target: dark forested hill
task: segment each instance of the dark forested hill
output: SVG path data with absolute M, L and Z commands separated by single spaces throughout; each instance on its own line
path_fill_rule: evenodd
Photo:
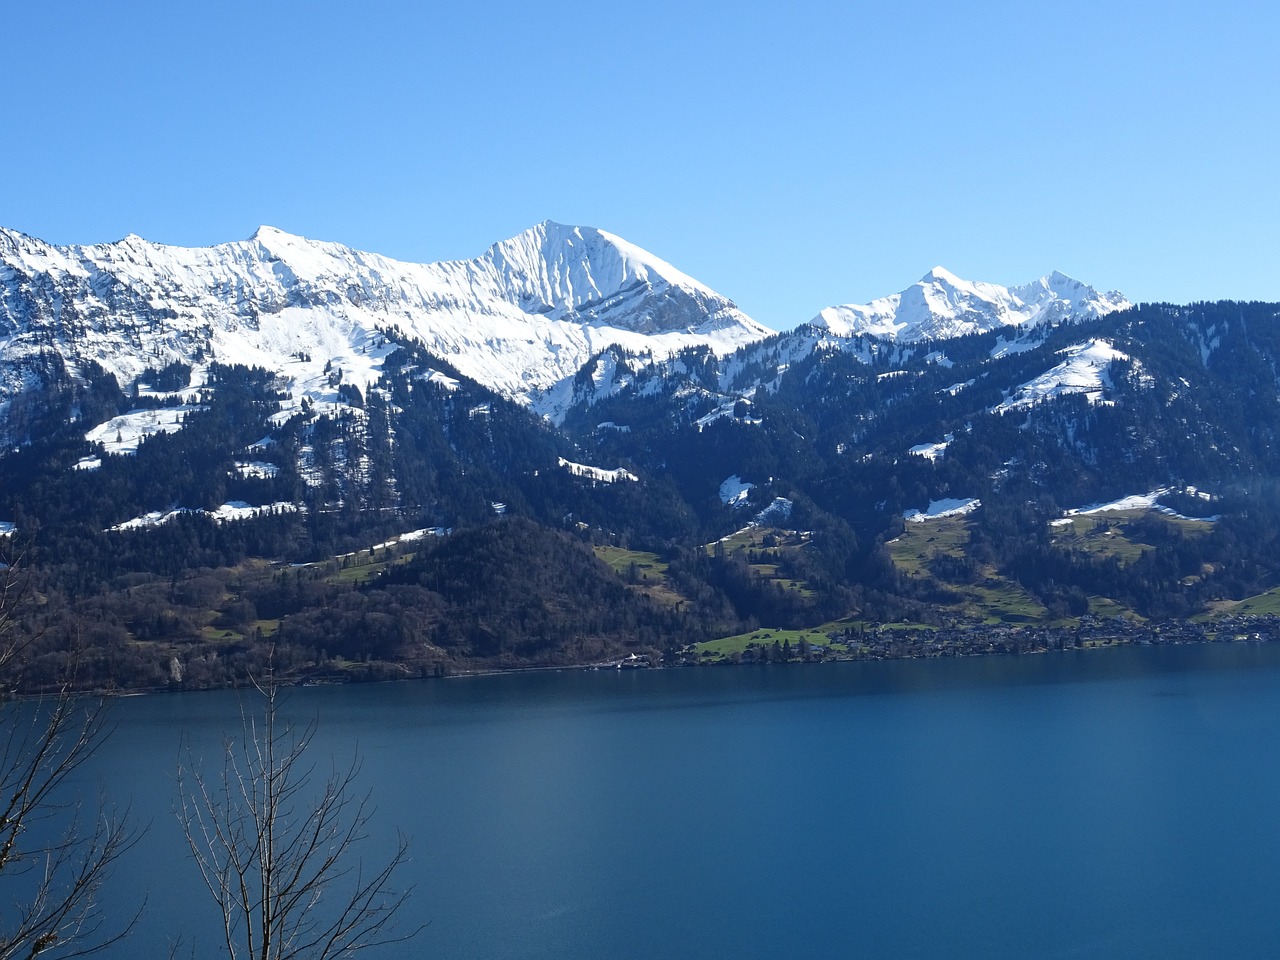
M 282 669 L 332 678 L 437 673 L 483 667 L 598 662 L 636 654 L 649 662 L 737 649 L 764 629 L 847 635 L 851 625 L 1059 624 L 1119 616 L 1142 622 L 1269 610 L 1280 576 L 1280 306 L 1231 303 L 1140 306 L 1098 317 L 908 345 L 802 327 L 720 357 L 698 348 L 661 361 L 612 348 L 585 366 L 562 428 L 471 380 L 420 344 L 387 335 L 379 380 L 361 389 L 333 369 L 331 400 L 295 402 L 272 370 L 232 365 L 162 365 L 125 384 L 91 363 L 73 372 L 50 353 L 40 374 L 46 389 L 5 407 L 11 433 L 29 438 L 0 456 L 0 545 L 35 592 L 18 617 L 33 642 L 24 661 L 30 683 L 49 682 L 72 661 L 86 684 L 202 686 L 226 682 L 273 643 Z

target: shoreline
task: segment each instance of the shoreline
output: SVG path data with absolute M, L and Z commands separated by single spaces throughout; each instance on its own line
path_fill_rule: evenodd
M 511 674 L 574 671 L 662 670 L 745 666 L 897 661 L 931 659 L 1019 656 L 1137 646 L 1172 646 L 1270 643 L 1280 639 L 1280 616 L 1268 614 L 1223 619 L 1212 624 L 1181 621 L 1157 624 L 1089 623 L 1071 627 L 1042 627 L 991 625 L 944 628 L 898 628 L 883 626 L 860 632 L 857 652 L 820 647 L 806 656 L 792 655 L 784 660 L 770 655 L 774 644 L 748 644 L 740 655 L 701 657 L 691 645 L 684 648 L 676 662 L 654 662 L 650 656 L 633 654 L 590 663 L 538 664 L 452 670 L 440 673 L 408 675 L 409 665 L 377 660 L 368 665 L 382 671 L 406 671 L 400 676 L 340 676 L 327 672 L 280 677 L 281 686 L 296 687 L 484 678 Z M 214 686 L 184 686 L 179 683 L 153 687 L 74 690 L 71 696 L 110 699 L 170 693 L 198 693 L 242 689 L 248 681 Z M 6 699 L 13 703 L 57 699 L 58 690 L 23 694 L 10 689 Z

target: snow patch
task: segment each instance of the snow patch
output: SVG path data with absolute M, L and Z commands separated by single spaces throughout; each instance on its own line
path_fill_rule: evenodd
M 457 391 L 461 385 L 460 381 L 434 369 L 428 369 L 426 373 L 416 379 L 438 385 L 450 392 Z
M 926 510 L 922 511 L 912 509 L 905 512 L 903 516 L 909 522 L 922 522 L 931 519 L 969 514 L 981 506 L 981 501 L 977 499 L 962 499 L 948 498 L 940 500 L 931 501 Z
M 954 435 L 949 433 L 945 437 L 943 441 L 916 445 L 909 448 L 909 453 L 933 461 L 941 459 L 950 443 L 954 441 Z
M 759 526 L 784 522 L 790 519 L 793 508 L 793 501 L 782 497 L 776 497 L 773 501 L 753 519 L 752 526 Z
M 1055 525 L 1065 525 L 1071 522 L 1069 518 L 1104 513 L 1143 510 L 1152 510 L 1179 519 L 1201 522 L 1217 522 L 1219 516 L 1201 517 L 1189 517 L 1157 502 L 1160 497 L 1172 492 L 1171 488 L 1160 488 L 1146 494 L 1131 495 L 1109 502 L 1089 505 L 1064 511 L 1064 519 L 1051 522 Z M 1184 492 L 1205 500 L 1211 500 L 1212 496 L 1189 486 Z
M 276 464 L 260 461 L 251 461 L 247 462 L 235 462 L 235 470 L 241 477 L 253 479 L 271 479 L 277 477 L 280 469 Z
M 743 481 L 736 473 L 723 481 L 719 488 L 719 496 L 722 503 L 735 507 L 741 507 L 747 504 L 749 492 L 755 485 Z
M 120 532 L 144 529 L 159 526 L 183 515 L 196 515 L 208 517 L 219 523 L 249 519 L 268 514 L 298 513 L 301 509 L 296 503 L 282 501 L 260 506 L 253 506 L 243 501 L 231 501 L 220 506 L 213 511 L 176 507 L 166 511 L 154 511 L 110 527 L 104 532 Z
M 558 465 L 568 470 L 572 475 L 591 479 L 600 482 L 611 483 L 621 481 L 627 481 L 638 482 L 639 478 L 623 468 L 619 468 L 611 470 L 577 463 L 558 457 Z
M 415 542 L 431 537 L 443 538 L 452 533 L 452 528 L 436 526 L 407 532 L 399 535 L 387 541 L 374 545 L 371 549 L 376 550 L 388 548 L 398 545 Z
M 139 444 L 147 437 L 163 433 L 173 433 L 181 430 L 187 414 L 207 409 L 201 406 L 184 405 L 155 409 L 136 409 L 111 419 L 87 432 L 84 439 L 91 443 L 100 443 L 108 454 L 136 455 Z
M 1057 352 L 1066 359 L 1045 373 L 1017 387 L 1010 398 L 993 408 L 996 413 L 1019 409 L 1024 409 L 1059 396 L 1083 393 L 1092 405 L 1102 400 L 1104 390 L 1112 385 L 1107 371 L 1111 363 L 1118 360 L 1128 360 L 1129 356 L 1115 349 L 1107 340 L 1096 339 L 1087 343 L 1076 345 Z

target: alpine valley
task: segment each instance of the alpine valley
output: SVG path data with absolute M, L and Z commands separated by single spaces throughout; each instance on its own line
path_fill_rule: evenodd
M 1270 633 L 1280 592 L 1280 305 L 1260 303 L 1133 304 L 1055 272 L 1015 288 L 963 280 L 938 267 L 903 291 L 863 305 L 832 305 L 793 330 L 776 334 L 667 262 L 605 231 L 545 222 L 471 260 L 414 265 L 262 227 L 249 240 L 200 249 L 172 248 L 133 237 L 108 245 L 59 247 L 0 229 L 0 532 L 6 583 L 30 596 L 1 610 L 25 639 L 22 680 L 32 690 L 58 681 L 70 663 L 83 686 L 130 689 L 222 686 L 271 657 L 277 672 L 315 679 L 385 678 L 533 666 L 936 655 Z

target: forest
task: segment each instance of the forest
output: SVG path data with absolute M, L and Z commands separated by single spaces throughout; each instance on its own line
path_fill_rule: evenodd
M 29 440 L 0 457 L 0 518 L 13 526 L 0 545 L 33 588 L 19 627 L 32 641 L 8 681 L 30 690 L 46 689 L 73 668 L 81 685 L 104 689 L 204 688 L 234 682 L 273 649 L 278 670 L 315 680 L 366 679 L 603 662 L 634 655 L 652 664 L 695 661 L 701 645 L 767 628 L 847 635 L 856 624 L 944 625 L 961 621 L 1068 626 L 1084 617 L 1118 617 L 1153 623 L 1263 610 L 1280 581 L 1279 310 L 1274 304 L 1143 305 L 1105 318 L 1026 332 L 1013 350 L 996 333 L 926 344 L 820 343 L 802 357 L 787 333 L 723 359 L 701 350 L 645 366 L 628 387 L 606 396 L 585 395 L 559 428 L 471 381 L 415 343 L 401 343 L 380 381 L 362 390 L 334 371 L 335 404 L 292 406 L 272 371 L 213 364 L 197 395 L 184 401 L 181 428 L 142 437 L 133 450 L 115 453 L 85 439 L 85 425 L 178 402 L 171 390 L 188 382 L 190 367 L 153 368 L 129 385 L 91 368 L 74 376 L 50 357 L 39 404 L 20 407 Z M 1115 349 L 1098 398 L 1068 392 L 1021 406 L 1007 401 L 1075 345 L 1099 338 Z M 947 500 L 978 501 L 964 517 L 913 522 L 903 515 Z M 1136 494 L 1149 495 L 1142 507 L 1099 513 L 1068 513 Z M 730 476 L 752 485 L 744 502 L 725 503 L 719 487 Z M 631 481 L 565 468 L 566 462 L 626 472 Z M 913 455 L 910 449 L 946 439 L 940 456 Z

